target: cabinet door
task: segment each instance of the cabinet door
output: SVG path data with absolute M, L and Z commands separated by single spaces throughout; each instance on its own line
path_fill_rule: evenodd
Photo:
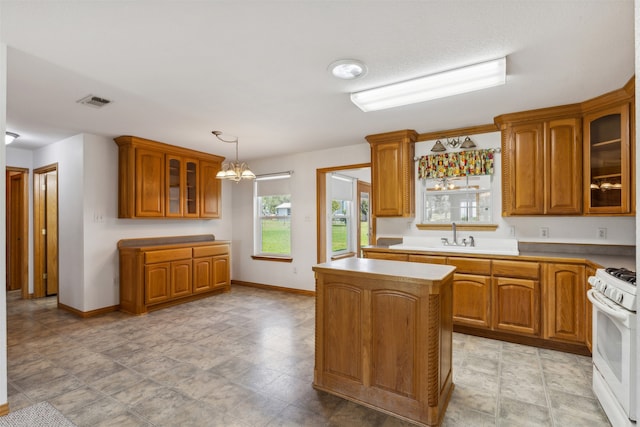
M 547 264 L 545 268 L 544 284 L 545 330 L 544 338 L 561 340 L 581 343 L 585 343 L 585 298 L 586 294 L 585 283 L 585 267 L 581 265 Z
M 210 290 L 213 286 L 213 257 L 204 257 L 202 258 L 195 258 L 193 261 L 193 292 L 196 293 Z
M 491 282 L 489 277 L 483 276 L 463 274 L 454 274 L 453 287 L 453 319 L 455 323 L 485 328 L 489 329 L 491 325 Z
M 230 270 L 229 259 L 228 255 L 223 256 L 217 256 L 213 258 L 213 288 L 229 287 L 230 285 L 229 268 Z
M 168 300 L 170 292 L 169 287 L 171 276 L 171 265 L 170 261 L 165 263 L 161 263 L 145 265 L 145 297 L 144 295 L 145 304 L 150 305 Z
M 165 213 L 165 200 L 164 196 L 165 192 L 165 171 L 164 154 L 160 152 L 138 148 L 136 150 L 135 209 L 136 216 L 141 217 L 162 217 Z
M 199 188 L 198 179 L 198 161 L 194 159 L 184 158 L 172 155 L 166 155 L 166 217 L 198 217 L 199 213 L 198 204 L 199 196 L 198 192 Z
M 592 346 L 593 332 L 592 328 L 593 318 L 593 309 L 591 301 L 587 298 L 585 298 L 585 341 L 588 348 L 591 353 L 592 351 Z M 590 276 L 594 276 L 597 271 L 593 268 L 587 266 L 585 276 L 585 293 L 591 286 L 587 284 L 586 279 Z
M 207 218 L 221 218 L 221 180 L 217 179 L 216 176 L 221 166 L 220 162 L 200 161 L 200 217 Z
M 415 215 L 415 167 L 413 159 L 414 151 L 414 144 L 418 134 L 414 131 L 399 131 L 383 134 L 366 136 L 371 148 L 372 198 L 372 204 L 374 215 L 384 217 L 411 217 Z
M 528 215 L 544 213 L 544 164 L 543 123 L 537 123 L 510 126 L 506 131 L 502 156 L 503 164 L 503 210 L 505 215 Z
M 545 188 L 546 214 L 582 214 L 582 154 L 581 123 L 579 119 L 570 118 L 561 120 L 552 120 L 547 123 L 546 134 L 545 155 L 546 159 L 545 182 Z
M 175 298 L 190 295 L 192 292 L 192 262 L 190 258 L 189 260 L 175 261 L 171 263 L 171 271 L 170 294 L 169 293 L 170 298 Z
M 632 211 L 630 200 L 631 194 L 631 167 L 629 137 L 630 133 L 629 118 L 629 104 L 625 104 L 589 114 L 584 116 L 584 146 L 585 158 L 584 162 L 585 208 L 586 213 L 628 213 Z
M 183 217 L 183 205 L 181 201 L 184 187 L 184 176 L 183 163 L 180 157 L 170 155 L 166 155 L 166 217 Z
M 497 277 L 493 279 L 493 299 L 492 303 L 493 327 L 495 330 L 499 330 L 537 336 L 539 335 L 540 315 L 540 299 L 539 282 L 535 280 Z

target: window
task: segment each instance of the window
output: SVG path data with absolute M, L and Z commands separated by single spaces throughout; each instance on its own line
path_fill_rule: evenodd
M 335 257 L 355 252 L 357 224 L 354 224 L 353 219 L 358 217 L 355 211 L 354 189 L 355 179 L 333 173 L 330 180 L 331 186 L 331 256 Z
M 254 255 L 268 257 L 291 257 L 291 216 L 292 210 L 290 186 L 289 184 L 291 173 L 287 173 L 268 175 L 257 177 L 254 183 Z
M 479 176 L 431 180 L 423 194 L 423 223 L 449 223 L 453 222 L 460 223 L 491 223 L 491 203 L 492 199 L 491 186 L 491 177 L 487 175 Z

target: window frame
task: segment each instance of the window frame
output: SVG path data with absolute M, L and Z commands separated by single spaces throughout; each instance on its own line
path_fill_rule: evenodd
M 285 262 L 293 262 L 292 254 L 293 234 L 292 224 L 293 212 L 292 194 L 290 188 L 290 181 L 285 184 L 288 188 L 288 193 L 281 192 L 272 194 L 259 195 L 259 186 L 261 181 L 278 180 L 284 179 L 291 180 L 292 171 L 286 172 L 271 174 L 257 176 L 253 187 L 253 203 L 254 207 L 253 212 L 253 244 L 252 259 Z M 263 238 L 263 219 L 283 219 L 288 221 L 289 247 L 289 252 L 285 254 L 281 253 L 263 252 L 264 243 Z M 274 196 L 287 196 L 290 204 L 288 215 L 264 215 L 261 201 L 263 197 L 272 197 Z

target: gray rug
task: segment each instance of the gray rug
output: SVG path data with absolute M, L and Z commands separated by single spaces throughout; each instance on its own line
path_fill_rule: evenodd
M 77 427 L 57 410 L 57 409 L 47 402 L 42 402 L 37 404 L 12 412 L 5 416 L 0 417 L 0 427 Z

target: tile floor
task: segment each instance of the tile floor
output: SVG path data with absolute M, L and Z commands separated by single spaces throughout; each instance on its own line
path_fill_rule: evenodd
M 136 317 L 116 312 L 89 319 L 82 319 L 56 308 L 56 299 L 21 300 L 18 292 L 9 292 L 7 300 L 9 405 L 14 410 L 47 400 L 78 426 L 368 426 L 409 426 L 406 422 L 312 389 L 314 341 L 314 301 L 312 297 L 234 285 L 231 292 Z M 604 426 L 610 425 L 591 391 L 591 358 L 458 334 L 454 334 L 454 381 L 456 385 L 443 425 L 450 426 Z

